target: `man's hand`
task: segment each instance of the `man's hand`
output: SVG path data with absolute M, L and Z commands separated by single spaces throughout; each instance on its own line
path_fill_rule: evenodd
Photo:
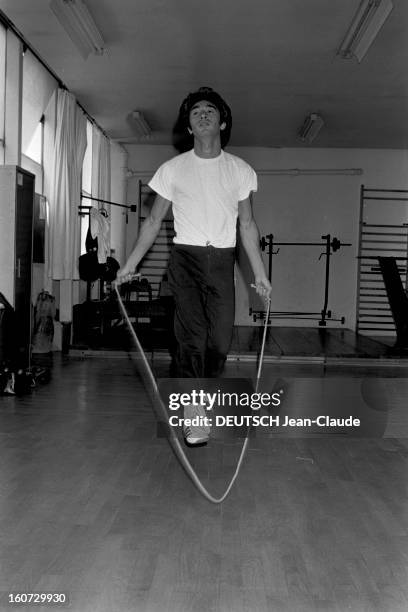
M 118 286 L 122 284 L 130 281 L 140 277 L 141 275 L 140 273 L 136 273 L 133 271 L 129 271 L 128 267 L 126 265 L 124 266 L 118 270 L 116 278 L 114 282 L 115 285 Z
M 256 289 L 256 291 L 262 298 L 267 299 L 271 299 L 272 287 L 270 282 L 266 276 L 255 276 L 255 282 L 252 286 Z

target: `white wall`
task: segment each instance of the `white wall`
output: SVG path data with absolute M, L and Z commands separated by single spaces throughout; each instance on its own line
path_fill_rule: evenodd
M 352 243 L 352 247 L 344 247 L 332 256 L 329 303 L 334 318 L 345 316 L 347 328 L 354 328 L 356 315 L 357 263 L 361 183 L 370 188 L 408 189 L 408 151 L 392 150 L 330 149 L 306 149 L 232 148 L 227 150 L 241 157 L 250 163 L 258 173 L 259 189 L 254 198 L 254 214 L 262 236 L 273 232 L 275 241 L 290 242 L 320 242 L 323 234 L 329 233 L 345 243 Z M 273 258 L 273 310 L 321 311 L 323 304 L 325 258 L 318 261 L 320 247 L 281 247 L 281 252 Z M 139 177 L 146 181 L 160 164 L 176 154 L 172 147 L 152 145 L 129 145 L 128 168 L 138 174 L 128 180 L 128 201 L 137 201 Z M 236 324 L 250 326 L 253 322 L 249 314 L 249 307 L 262 308 L 249 286 L 252 281 L 244 266 L 244 279 L 241 272 L 237 272 Z M 270 173 L 295 168 L 302 170 L 355 169 L 362 168 L 362 176 L 326 174 L 290 176 Z M 127 229 L 127 254 L 137 233 L 136 219 Z M 311 325 L 309 321 L 279 319 L 277 325 Z

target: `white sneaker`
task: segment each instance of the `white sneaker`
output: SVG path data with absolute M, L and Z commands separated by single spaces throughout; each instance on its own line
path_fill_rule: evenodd
M 192 445 L 206 444 L 209 439 L 209 435 L 211 431 L 211 427 L 208 423 L 208 416 L 205 409 L 202 405 L 189 405 L 184 407 L 184 419 L 196 419 L 200 423 L 193 425 L 183 425 L 183 433 L 187 444 Z

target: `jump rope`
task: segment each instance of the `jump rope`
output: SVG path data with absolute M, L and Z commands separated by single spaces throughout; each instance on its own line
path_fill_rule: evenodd
M 249 442 L 249 435 L 251 426 L 249 426 L 241 451 L 235 471 L 227 488 L 222 496 L 217 498 L 212 495 L 201 482 L 185 453 L 180 441 L 170 425 L 169 425 L 167 438 L 176 456 L 183 468 L 194 484 L 199 492 L 209 501 L 214 504 L 220 504 L 227 498 L 240 471 L 247 449 Z M 157 383 L 146 356 L 129 317 L 116 284 L 115 289 L 119 305 L 134 342 L 142 358 L 142 362 L 146 374 L 151 385 L 153 405 L 158 405 L 159 411 L 163 418 L 164 422 L 168 423 L 168 416 L 166 408 L 161 397 Z M 263 331 L 263 335 L 257 372 L 255 392 L 257 392 L 261 376 L 268 323 L 269 319 L 270 307 L 271 299 L 267 298 L 267 303 L 265 321 Z M 134 278 L 139 278 L 140 274 L 134 276 Z

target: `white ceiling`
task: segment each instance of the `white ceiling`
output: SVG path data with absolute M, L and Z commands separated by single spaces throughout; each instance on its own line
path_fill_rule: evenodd
M 179 106 L 185 94 L 203 85 L 217 89 L 231 106 L 233 116 L 232 145 L 290 147 L 300 145 L 295 133 L 309 112 L 319 112 L 327 124 L 312 146 L 325 147 L 408 148 L 408 0 L 394 0 L 394 9 L 363 61 L 338 59 L 335 53 L 351 22 L 360 0 L 107 0 L 85 0 L 107 44 L 108 53 L 83 59 L 49 8 L 49 0 L 0 0 L 0 8 L 106 132 L 111 138 L 130 137 L 135 134 L 128 117 L 133 109 L 142 110 L 154 131 L 152 142 L 168 143 Z

